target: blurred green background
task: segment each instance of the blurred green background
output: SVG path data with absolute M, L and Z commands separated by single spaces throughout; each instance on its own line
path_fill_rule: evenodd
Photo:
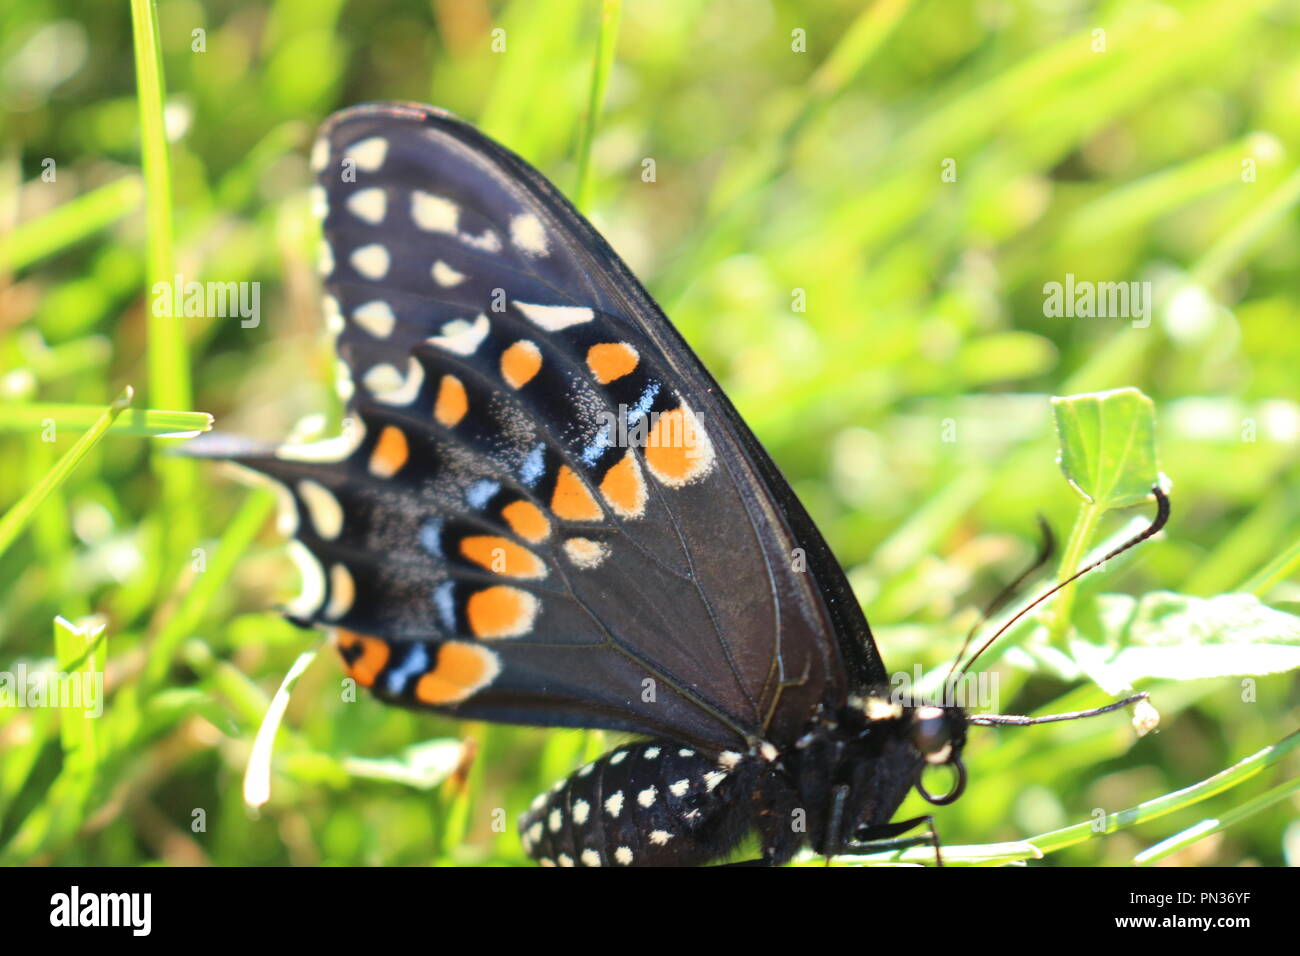
M 1174 518 L 1168 533 L 1089 583 L 1088 590 L 1137 594 L 1160 587 L 1202 597 L 1235 590 L 1300 541 L 1300 285 L 1300 5 L 1294 2 L 839 2 L 627 0 L 591 159 L 590 214 L 687 337 L 789 477 L 848 571 L 891 669 L 949 659 L 979 608 L 1034 552 L 1036 510 L 1065 535 L 1077 505 L 1056 464 L 1049 396 L 1135 385 L 1156 400 L 1161 468 L 1171 477 Z M 166 441 L 111 433 L 52 495 L 0 561 L 0 669 L 52 659 L 51 619 L 103 616 L 109 698 L 89 767 L 71 768 L 56 714 L 0 708 L 0 861 L 66 864 L 517 864 L 524 860 L 512 822 L 532 797 L 608 742 L 591 733 L 471 726 L 338 699 L 339 664 L 322 652 L 295 687 L 276 750 L 272 801 L 254 816 L 241 801 L 241 778 L 265 707 L 297 655 L 316 642 L 267 610 L 297 588 L 267 502 L 208 464 L 150 462 Z M 340 416 L 318 302 L 307 156 L 314 127 L 336 108 L 378 98 L 435 102 L 478 124 L 573 194 L 602 8 L 595 0 L 386 2 L 161 0 L 157 6 L 171 162 L 175 267 L 189 278 L 261 282 L 262 323 L 192 318 L 183 325 L 194 409 L 214 414 L 218 429 L 278 441 L 306 415 Z M 130 4 L 33 0 L 0 7 L 0 508 L 15 503 L 74 441 L 74 428 L 48 443 L 19 411 L 34 402 L 104 406 L 128 383 L 152 409 L 187 392 L 174 370 L 148 373 L 146 225 Z M 937 814 L 946 843 L 1008 841 L 1161 795 L 1212 774 L 1296 728 L 1300 697 L 1293 674 L 1261 678 L 1249 705 L 1236 678 L 1151 686 L 1163 728 L 1137 742 L 1123 717 L 1023 730 L 973 731 L 968 796 Z M 1300 803 L 1293 797 L 1168 859 L 1182 865 L 1300 862 Z M 1092 281 L 1150 281 L 1157 297 L 1152 323 L 1045 316 L 1043 286 L 1071 274 Z M 1048 863 L 1127 864 L 1141 848 L 1276 784 L 1278 769 L 1209 804 L 1050 856 Z M 418 771 L 420 742 L 469 736 L 478 748 L 469 776 L 425 790 L 398 779 Z M 1070 685 L 1000 663 L 1005 708 L 1048 705 Z M 1300 603 L 1295 565 L 1260 596 L 1282 610 Z

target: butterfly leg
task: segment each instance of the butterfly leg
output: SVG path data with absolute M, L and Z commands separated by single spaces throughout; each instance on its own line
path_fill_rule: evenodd
M 932 815 L 926 815 L 896 822 L 876 825 L 860 829 L 851 841 L 846 842 L 845 850 L 857 853 L 865 853 L 907 848 L 929 843 L 934 847 L 936 866 L 943 866 L 940 850 L 940 842 Z M 901 835 L 922 825 L 926 825 L 929 831 L 928 835 L 905 837 Z

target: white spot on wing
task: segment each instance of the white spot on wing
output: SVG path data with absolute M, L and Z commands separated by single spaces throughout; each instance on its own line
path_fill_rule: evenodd
M 347 420 L 352 424 L 340 435 L 332 438 L 310 443 L 282 445 L 275 450 L 275 457 L 284 460 L 316 462 L 338 462 L 346 459 L 355 453 L 365 437 L 365 428 L 359 417 Z
M 486 315 L 480 314 L 472 323 L 464 319 L 453 320 L 442 327 L 440 335 L 430 338 L 429 343 L 459 355 L 467 356 L 473 354 L 488 334 L 489 322 Z
M 407 375 L 403 378 L 392 365 L 374 366 L 365 376 L 364 383 L 378 401 L 395 406 L 406 406 L 414 402 L 424 382 L 424 369 L 420 362 L 413 356 L 409 359 Z M 384 387 L 373 387 L 371 379 L 381 369 L 390 370 L 380 373 L 377 384 Z
M 684 796 L 689 789 L 689 779 L 682 779 L 670 785 L 669 789 L 673 796 L 678 797 Z
M 526 213 L 514 217 L 510 222 L 511 242 L 520 250 L 532 256 L 546 256 L 549 251 L 545 231 L 541 222 L 536 216 L 530 213 Z
M 319 172 L 325 168 L 328 162 L 329 156 L 329 143 L 323 136 L 315 141 L 311 152 L 310 163 L 313 171 Z
M 329 578 L 330 586 L 330 601 L 324 612 L 326 619 L 335 620 L 340 618 L 350 610 L 355 597 L 355 586 L 353 578 L 346 566 L 340 563 L 336 563 L 331 566 Z
M 363 276 L 372 280 L 380 280 L 387 275 L 391 262 L 389 252 L 382 244 L 372 243 L 354 250 L 349 258 L 354 269 Z
M 432 267 L 432 275 L 436 283 L 445 288 L 455 287 L 465 279 L 465 275 L 459 272 L 441 260 L 437 260 Z
M 328 199 L 325 189 L 319 185 L 315 185 L 310 188 L 311 206 L 312 212 L 314 217 L 319 220 L 323 220 L 327 216 L 329 208 Z
M 324 278 L 331 276 L 335 267 L 335 262 L 332 248 L 326 240 L 322 239 L 318 249 L 317 266 L 319 274 Z
M 345 324 L 338 301 L 331 295 L 325 294 L 322 300 L 322 309 L 328 332 L 332 335 L 336 336 L 344 332 Z
M 610 555 L 607 545 L 585 538 L 576 537 L 567 539 L 564 544 L 565 551 L 570 561 L 577 567 L 588 570 L 598 567 Z
M 387 140 L 381 137 L 371 137 L 354 144 L 345 151 L 344 157 L 353 160 L 358 168 L 367 172 L 374 172 L 382 166 L 386 157 L 388 146 Z
M 396 367 L 388 363 L 382 363 L 371 367 L 363 377 L 362 383 L 370 391 L 377 394 L 392 391 L 401 387 L 404 380 Z
M 673 836 L 670 832 L 662 830 L 656 830 L 651 832 L 649 836 L 650 842 L 656 845 L 661 846 L 665 845 Z
M 389 305 L 382 300 L 373 300 L 355 308 L 352 315 L 354 321 L 376 338 L 384 339 L 390 335 L 395 325 L 396 319 Z
M 419 228 L 428 231 L 455 234 L 458 227 L 459 209 L 456 204 L 444 198 L 420 191 L 412 193 L 411 213 L 412 219 Z
M 301 592 L 288 606 L 290 613 L 300 617 L 309 617 L 317 612 L 324 600 L 325 588 L 325 574 L 319 562 L 308 548 L 296 539 L 288 543 L 288 552 L 301 577 Z
M 541 305 L 521 302 L 516 300 L 514 304 L 527 318 L 546 331 L 555 332 L 574 325 L 589 322 L 595 317 L 591 308 L 573 306 Z
M 492 230 L 488 229 L 482 235 L 477 237 L 465 232 L 459 234 L 460 240 L 471 247 L 492 253 L 498 252 L 502 249 L 500 240 Z
M 350 196 L 346 203 L 348 210 L 364 221 L 377 225 L 383 221 L 386 210 L 386 194 L 381 188 L 368 188 L 359 191 Z
M 343 511 L 337 499 L 329 489 L 315 481 L 308 479 L 298 482 L 297 489 L 305 505 L 317 534 L 323 539 L 332 540 L 341 532 L 343 520 Z

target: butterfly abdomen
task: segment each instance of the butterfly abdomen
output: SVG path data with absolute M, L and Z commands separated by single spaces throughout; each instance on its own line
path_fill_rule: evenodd
M 552 790 L 539 796 L 518 821 L 524 846 L 529 855 L 544 866 L 617 866 L 696 865 L 721 858 L 740 841 L 749 826 L 745 767 L 724 753 L 721 761 L 674 742 L 649 741 L 619 748 L 576 771 Z

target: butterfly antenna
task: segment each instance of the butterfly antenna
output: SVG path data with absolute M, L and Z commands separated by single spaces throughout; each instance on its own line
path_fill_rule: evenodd
M 999 592 L 985 608 L 977 621 L 972 625 L 952 663 L 947 677 L 951 678 L 978 630 L 986 624 L 993 614 L 1000 610 L 1028 579 L 1048 563 L 1055 551 L 1055 540 L 1052 530 L 1044 518 L 1039 514 L 1040 544 L 1039 551 L 1033 562 Z
M 1134 703 L 1148 699 L 1149 694 L 1142 692 L 1119 701 L 1094 709 L 1035 717 L 1015 715 L 978 714 L 966 716 L 967 723 L 987 726 L 1004 725 L 1023 726 L 1071 720 L 1096 716 L 1117 710 Z
M 1145 529 L 1113 549 L 1102 557 L 1080 569 L 1066 579 L 1051 587 L 1018 612 L 985 641 L 961 669 L 958 675 L 964 675 L 975 661 L 1000 637 L 1027 614 L 1062 589 L 1076 580 L 1103 565 L 1108 561 L 1158 533 L 1167 523 L 1170 513 L 1170 502 L 1157 483 L 1151 490 L 1157 501 L 1157 513 L 1151 524 Z

